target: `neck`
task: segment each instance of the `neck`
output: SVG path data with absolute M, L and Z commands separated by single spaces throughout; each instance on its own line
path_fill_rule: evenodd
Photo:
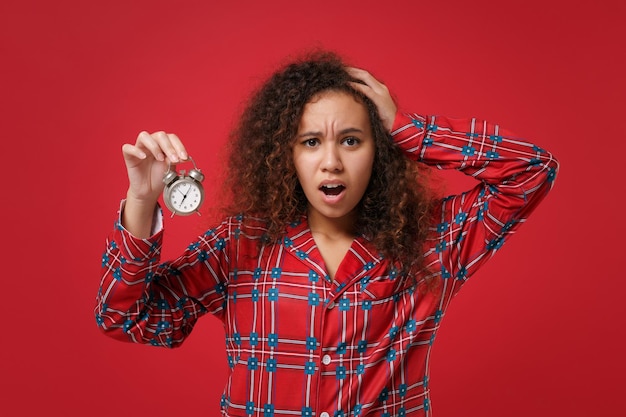
M 322 215 L 318 212 L 313 210 L 309 210 L 308 217 L 309 228 L 313 234 L 322 234 L 328 237 L 335 238 L 348 237 L 353 238 L 354 234 L 355 214 L 352 212 L 345 216 L 338 218 L 330 218 Z

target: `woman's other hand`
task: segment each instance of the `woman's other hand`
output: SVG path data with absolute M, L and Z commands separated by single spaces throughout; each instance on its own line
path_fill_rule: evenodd
M 397 107 L 386 86 L 371 75 L 368 71 L 352 67 L 347 67 L 346 70 L 350 76 L 356 79 L 361 80 L 364 84 L 356 82 L 351 82 L 351 86 L 372 100 L 377 107 L 383 126 L 389 131 L 391 131 L 396 115 Z

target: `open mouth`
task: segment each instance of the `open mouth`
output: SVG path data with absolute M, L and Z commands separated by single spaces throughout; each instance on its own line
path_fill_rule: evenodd
M 330 184 L 320 187 L 320 189 L 325 195 L 331 196 L 335 196 L 340 194 L 345 188 L 345 186 L 339 184 L 335 185 L 331 185 Z

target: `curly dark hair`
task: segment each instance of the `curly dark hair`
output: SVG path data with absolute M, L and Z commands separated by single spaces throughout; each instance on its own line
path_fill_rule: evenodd
M 382 124 L 375 104 L 368 98 L 351 87 L 349 82 L 356 81 L 349 76 L 341 59 L 332 52 L 314 52 L 288 64 L 272 75 L 251 97 L 237 125 L 231 134 L 227 177 L 224 186 L 230 194 L 228 213 L 233 214 L 248 213 L 267 221 L 267 239 L 278 242 L 284 232 L 286 224 L 298 219 L 307 212 L 307 200 L 297 178 L 292 156 L 294 140 L 305 105 L 316 95 L 325 91 L 338 91 L 350 94 L 368 110 L 376 150 L 370 182 L 364 196 L 357 207 L 355 232 L 371 240 L 381 254 L 392 261 L 403 275 L 412 274 L 423 266 L 422 253 L 432 206 L 432 199 L 417 165 L 408 159 L 395 144 Z

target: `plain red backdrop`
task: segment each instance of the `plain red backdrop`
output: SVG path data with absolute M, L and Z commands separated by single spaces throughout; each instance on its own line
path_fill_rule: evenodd
M 561 172 L 553 193 L 494 259 L 470 281 L 448 311 L 432 357 L 432 393 L 435 416 L 623 416 L 626 363 L 624 356 L 624 267 L 623 170 L 626 100 L 624 50 L 626 9 L 622 1 L 400 1 L 231 2 L 187 1 L 122 1 L 94 2 L 74 1 L 4 1 L 0 6 L 0 111 L 4 170 L 0 347 L 0 414 L 7 416 L 147 416 L 216 415 L 227 371 L 222 328 L 217 320 L 205 318 L 182 348 L 172 351 L 111 341 L 98 332 L 93 315 L 101 252 L 127 184 L 119 147 L 143 129 L 177 131 L 208 178 L 205 185 L 212 190 L 222 158 L 220 150 L 248 92 L 291 55 L 316 46 L 343 53 L 349 63 L 369 69 L 390 87 L 403 109 L 424 113 L 479 117 L 497 122 L 551 150 L 561 160 Z M 173 256 L 203 230 L 205 218 L 168 218 L 165 256 Z M 468 185 L 467 180 L 451 176 L 450 191 Z

